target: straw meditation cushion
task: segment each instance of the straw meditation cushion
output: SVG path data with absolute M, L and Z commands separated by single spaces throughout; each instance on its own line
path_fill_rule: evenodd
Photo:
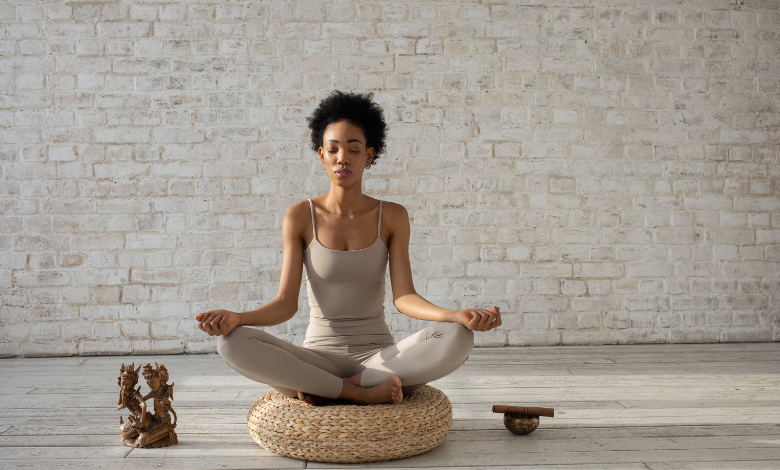
M 413 392 L 399 404 L 389 405 L 341 405 L 309 406 L 298 400 L 287 397 L 274 390 L 263 395 L 254 402 L 248 416 L 248 427 L 254 440 L 265 449 L 276 454 L 309 461 L 353 463 L 391 460 L 420 454 L 436 447 L 444 441 L 452 425 L 452 407 L 446 395 L 436 388 L 426 385 Z

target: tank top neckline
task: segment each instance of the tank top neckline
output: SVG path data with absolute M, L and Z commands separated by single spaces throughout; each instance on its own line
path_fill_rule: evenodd
M 308 251 L 315 242 L 321 247 L 331 252 L 340 253 L 346 253 L 363 251 L 371 248 L 379 242 L 386 249 L 387 249 L 386 245 L 381 240 L 381 227 L 382 205 L 383 201 L 380 199 L 379 214 L 379 218 L 377 226 L 377 236 L 371 245 L 360 249 L 352 250 L 336 250 L 326 247 L 320 243 L 317 237 L 314 216 L 313 203 L 311 199 L 308 199 L 310 207 L 313 231 L 313 241 L 306 247 L 305 251 Z

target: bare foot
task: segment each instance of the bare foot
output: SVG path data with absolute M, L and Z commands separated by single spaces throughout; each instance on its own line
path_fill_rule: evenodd
M 298 390 L 298 398 L 305 403 L 310 406 L 317 406 L 333 401 L 333 399 L 305 393 Z
M 363 387 L 356 385 L 348 379 L 345 379 L 339 398 L 348 400 L 356 403 L 365 405 L 378 404 L 393 404 L 400 403 L 403 399 L 401 379 L 395 375 L 390 375 L 380 384 L 373 387 Z

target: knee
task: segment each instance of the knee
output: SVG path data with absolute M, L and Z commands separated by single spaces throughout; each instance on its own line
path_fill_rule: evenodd
M 245 334 L 245 327 L 237 327 L 227 335 L 221 335 L 217 337 L 217 352 L 222 358 L 228 362 L 237 355 L 237 353 L 240 348 L 240 344 L 246 335 Z
M 230 355 L 231 345 L 231 341 L 227 340 L 226 336 L 222 335 L 217 337 L 217 353 L 224 359 Z
M 451 339 L 452 346 L 459 352 L 464 353 L 464 360 L 472 350 L 474 346 L 474 332 L 463 325 L 454 321 L 453 323 L 444 323 L 442 327 L 446 336 Z

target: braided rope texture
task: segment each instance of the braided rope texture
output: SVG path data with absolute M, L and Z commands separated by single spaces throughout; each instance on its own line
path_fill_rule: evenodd
M 452 425 L 452 409 L 450 401 L 444 393 L 428 384 L 409 395 L 399 404 L 373 405 L 366 406 L 348 405 L 308 406 L 299 400 L 289 398 L 274 390 L 266 393 L 255 400 L 248 414 L 248 428 L 254 440 L 269 452 L 302 460 L 322 462 L 354 463 L 393 460 L 420 454 L 435 448 L 444 441 Z

